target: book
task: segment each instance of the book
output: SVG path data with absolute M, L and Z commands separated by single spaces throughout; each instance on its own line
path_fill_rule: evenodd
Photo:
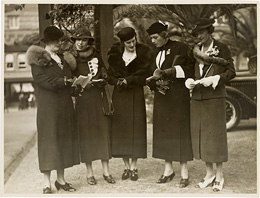
M 92 76 L 90 75 L 85 76 L 81 75 L 80 76 L 76 78 L 77 79 L 73 82 L 72 86 L 80 85 L 84 88 L 85 88 L 87 84 L 91 84 L 91 80 Z

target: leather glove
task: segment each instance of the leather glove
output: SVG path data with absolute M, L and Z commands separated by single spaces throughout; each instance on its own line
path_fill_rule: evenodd
M 76 86 L 71 87 L 71 95 L 75 97 L 77 97 L 81 96 L 81 94 L 84 90 L 81 85 L 77 84 Z
M 146 80 L 146 85 L 151 89 L 149 90 L 155 91 L 156 89 L 156 80 Z
M 176 77 L 176 71 L 175 67 L 171 67 L 173 68 L 169 68 L 162 71 L 162 79 L 175 79 Z

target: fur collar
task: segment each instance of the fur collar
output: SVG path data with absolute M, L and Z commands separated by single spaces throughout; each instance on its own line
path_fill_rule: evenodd
M 34 45 L 33 45 L 29 47 L 26 53 L 27 61 L 30 66 L 43 66 L 41 67 L 51 66 L 52 64 L 52 60 L 51 56 L 44 48 Z M 64 54 L 62 54 L 62 58 L 66 61 L 71 69 L 71 70 L 75 70 L 76 66 L 76 61 L 73 55 L 74 54 L 72 54 L 68 52 L 64 52 Z

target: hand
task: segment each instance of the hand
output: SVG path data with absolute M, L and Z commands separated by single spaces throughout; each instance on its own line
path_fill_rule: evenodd
M 64 82 L 66 86 L 71 86 L 73 84 L 74 80 L 74 79 L 66 77 L 65 75 L 64 78 Z
M 185 86 L 189 89 L 193 89 L 194 88 L 196 84 L 194 80 L 195 79 L 189 78 L 185 81 Z
M 156 88 L 156 80 L 153 79 L 153 80 L 148 79 L 150 80 L 146 79 L 146 84 L 150 89 L 150 90 L 154 91 Z
M 169 68 L 162 71 L 162 78 L 165 79 L 171 79 L 176 77 L 176 71 L 175 67 L 171 67 L 173 68 Z
M 204 78 L 200 80 L 200 84 L 201 84 L 205 87 L 210 87 L 208 86 L 212 85 L 213 82 L 211 77 L 207 77 L 205 78 Z
M 78 84 L 78 85 L 71 87 L 71 95 L 75 97 L 77 97 L 81 96 L 81 94 L 84 90 L 81 85 Z

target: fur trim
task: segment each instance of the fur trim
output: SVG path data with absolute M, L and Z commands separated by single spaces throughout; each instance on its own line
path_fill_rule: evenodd
M 121 43 L 115 43 L 111 48 L 108 53 L 108 62 L 110 66 L 114 73 L 116 73 L 120 76 L 124 76 L 126 75 L 125 71 L 126 72 L 124 64 L 125 64 L 122 58 L 124 47 Z M 150 62 L 152 56 L 151 55 L 151 51 L 149 47 L 145 45 L 137 43 L 136 48 L 137 58 L 141 61 L 140 64 L 137 69 L 143 69 L 147 67 L 148 67 L 148 62 Z
M 203 62 L 207 64 L 215 64 L 223 66 L 227 65 L 229 62 L 229 61 L 219 57 L 210 57 L 206 54 L 200 51 L 200 49 L 198 45 L 195 45 L 193 49 L 193 54 L 196 60 L 200 62 Z
M 49 53 L 43 48 L 35 45 L 33 45 L 29 47 L 26 53 L 27 61 L 30 66 L 36 65 L 39 66 L 46 66 L 50 64 L 51 64 L 51 57 Z
M 64 59 L 68 64 L 71 70 L 74 71 L 76 68 L 76 63 L 77 65 L 75 57 L 69 52 L 64 52 L 63 55 L 64 55 Z

